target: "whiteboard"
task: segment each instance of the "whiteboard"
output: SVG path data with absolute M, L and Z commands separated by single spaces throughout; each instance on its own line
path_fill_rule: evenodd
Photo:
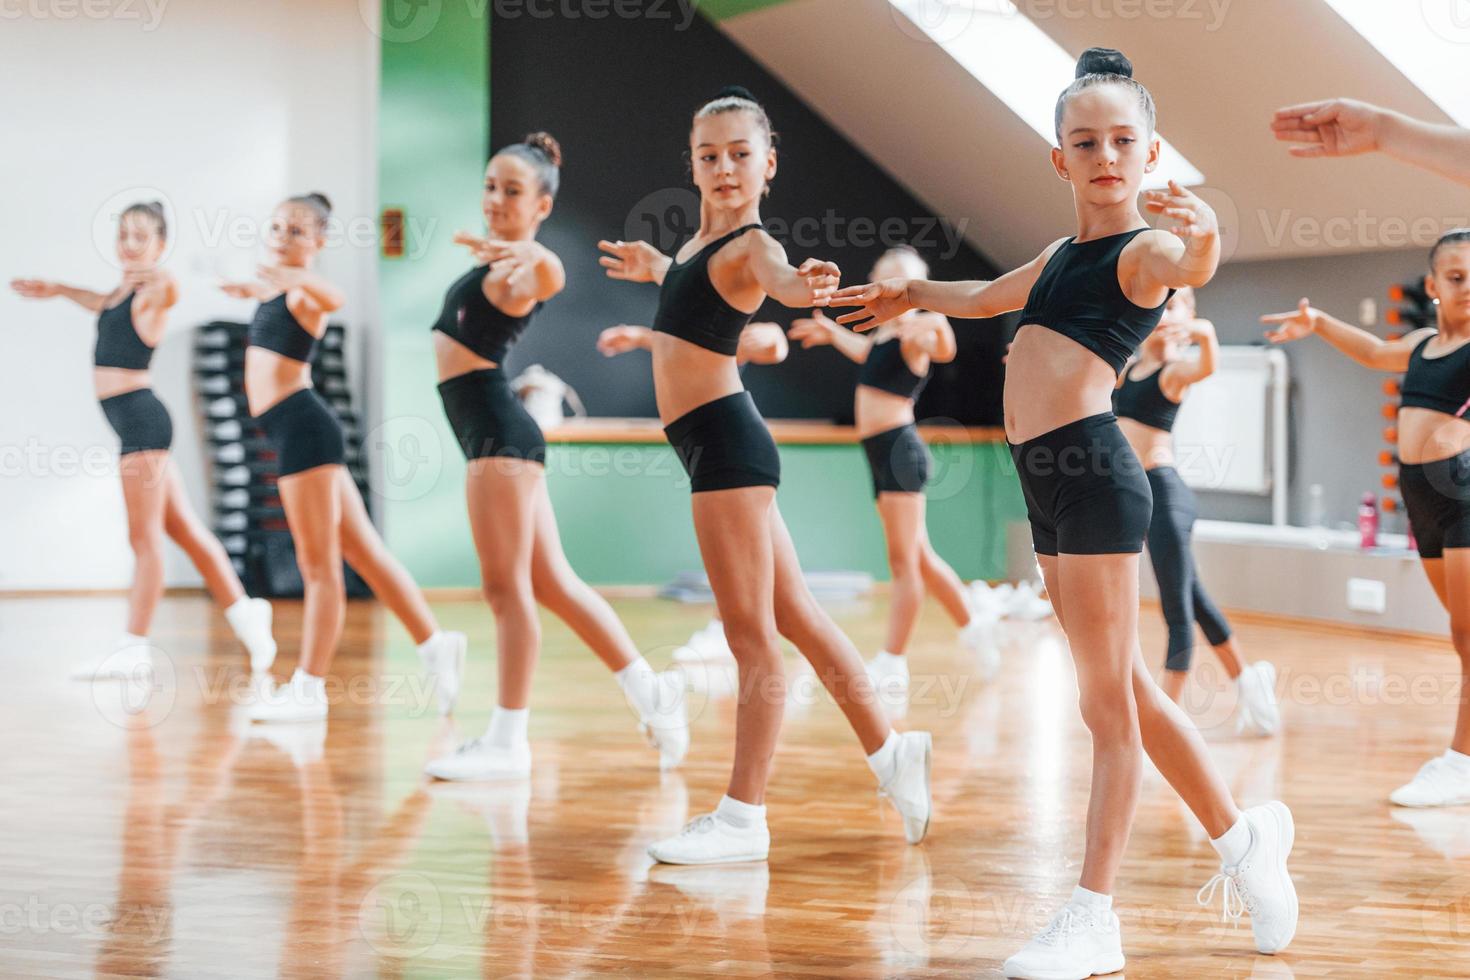
M 1201 490 L 1270 496 L 1277 482 L 1285 478 L 1276 461 L 1284 458 L 1284 445 L 1278 455 L 1275 439 L 1284 438 L 1285 420 L 1275 416 L 1284 410 L 1284 399 L 1276 397 L 1278 389 L 1283 392 L 1286 381 L 1286 359 L 1279 350 L 1253 346 L 1224 346 L 1220 349 L 1219 366 L 1211 377 L 1190 387 L 1174 428 L 1176 466 L 1188 486 Z M 1188 356 L 1198 357 L 1197 349 Z

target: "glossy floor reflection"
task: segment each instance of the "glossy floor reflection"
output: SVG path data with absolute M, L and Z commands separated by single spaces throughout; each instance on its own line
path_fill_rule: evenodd
M 431 785 L 420 776 L 423 761 L 484 728 L 492 694 L 491 622 L 478 602 L 437 603 L 444 625 L 470 633 L 472 665 L 455 722 L 436 718 L 407 636 L 372 604 L 353 604 L 328 725 L 267 728 L 246 723 L 244 657 L 204 598 L 167 599 L 155 631 L 160 668 L 155 684 L 67 682 L 66 667 L 107 643 L 121 615 L 121 599 L 0 599 L 0 655 L 9 669 L 0 697 L 11 747 L 0 759 L 0 977 L 380 977 L 669 975 L 794 976 L 999 976 L 999 963 L 1045 921 L 1076 880 L 1090 757 L 1065 646 L 1045 623 L 1008 628 L 1001 676 L 980 683 L 937 608 L 927 609 L 913 654 L 913 703 L 903 725 L 935 732 L 935 822 L 923 847 L 906 847 L 896 817 L 879 802 L 855 739 L 801 662 L 789 659 L 792 695 L 769 799 L 773 844 L 770 864 L 703 868 L 652 867 L 643 848 L 718 800 L 728 768 L 733 720 L 728 681 L 718 670 L 696 680 L 693 751 L 680 771 L 661 775 L 613 681 L 560 623 L 548 619 L 531 728 L 536 772 L 524 783 Z M 1193 898 L 1216 867 L 1205 836 L 1157 774 L 1150 772 L 1118 894 L 1130 977 L 1470 976 L 1470 808 L 1424 812 L 1391 809 L 1385 795 L 1444 745 L 1458 692 L 1448 644 L 1243 620 L 1238 630 L 1251 655 L 1277 661 L 1287 734 L 1274 741 L 1240 741 L 1229 734 L 1233 694 L 1211 691 L 1216 671 L 1202 671 L 1192 707 L 1243 805 L 1282 796 L 1297 813 L 1295 872 L 1302 900 L 1300 934 L 1285 956 L 1254 956 L 1248 929 L 1225 927 Z M 708 614 L 708 610 L 645 599 L 616 604 L 657 667 Z M 884 603 L 881 599 L 833 611 L 866 652 L 882 640 Z M 276 614 L 283 652 L 295 648 L 300 607 L 286 602 Z M 1163 629 L 1154 610 L 1145 611 L 1145 649 L 1160 650 Z

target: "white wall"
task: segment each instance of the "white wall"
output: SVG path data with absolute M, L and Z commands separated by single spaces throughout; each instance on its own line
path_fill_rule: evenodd
M 377 71 L 379 41 L 363 18 L 367 0 L 93 0 L 17 6 L 24 16 L 0 20 L 0 64 L 5 65 L 6 95 L 0 102 L 0 283 L 17 276 L 39 276 L 106 291 L 119 281 L 112 259 L 108 205 L 156 195 L 131 189 L 155 187 L 174 210 L 173 250 L 167 264 L 181 280 L 183 295 L 155 361 L 155 386 L 175 420 L 175 453 L 195 508 L 209 521 L 209 499 L 188 366 L 193 328 L 213 318 L 248 319 L 252 304 L 228 299 L 214 287 L 220 275 L 246 275 L 260 258 L 257 233 L 272 206 L 286 194 L 324 190 L 358 234 L 327 249 L 320 268 L 345 287 L 354 383 L 364 388 L 364 340 L 377 332 L 375 240 Z M 4 288 L 0 298 L 0 590 L 126 587 L 131 571 L 125 517 L 116 475 L 116 441 L 92 395 L 90 369 L 93 322 L 86 312 L 63 300 L 23 301 Z M 168 584 L 198 585 L 199 577 L 182 553 L 170 547 Z M 245 235 L 223 232 L 237 222 Z

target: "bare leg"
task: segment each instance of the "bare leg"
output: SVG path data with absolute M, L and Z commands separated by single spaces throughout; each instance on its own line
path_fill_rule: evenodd
M 1457 699 L 1457 719 L 1453 738 L 1450 747 L 1459 753 L 1470 754 L 1470 706 L 1467 702 L 1467 695 L 1470 691 L 1470 548 L 1450 548 L 1443 552 L 1443 569 L 1452 640 L 1461 663 L 1461 681 Z
M 535 538 L 532 557 L 531 577 L 535 599 L 570 627 L 612 671 L 620 671 L 641 656 L 623 623 L 605 599 L 578 577 L 566 559 L 547 488 L 543 480 L 537 492 L 535 503 Z
M 774 510 L 774 489 L 767 487 L 747 487 L 692 494 L 693 519 L 702 557 L 728 641 L 739 670 L 739 698 L 737 707 L 735 757 L 727 795 L 738 801 L 756 805 L 764 804 L 764 794 L 784 712 L 785 682 L 772 599 L 776 583 L 772 550 L 771 515 Z
M 892 730 L 869 680 L 860 653 L 816 601 L 805 584 L 795 549 L 779 511 L 773 503 L 770 511 L 769 532 L 774 560 L 775 618 L 778 631 L 792 642 L 812 665 L 817 675 L 843 712 L 860 741 L 865 754 L 869 756 L 881 748 Z
M 340 535 L 341 499 L 338 488 L 339 475 L 346 476 L 345 468 L 336 463 L 312 468 L 280 479 L 279 489 L 304 585 L 304 602 L 300 669 L 318 678 L 326 675 L 341 637 L 345 620 L 345 592 Z
M 222 544 L 201 522 L 192 509 L 177 468 L 170 460 L 168 465 L 166 503 L 164 518 L 164 531 L 184 551 L 201 574 L 214 600 L 223 610 L 245 595 L 243 587 Z
M 164 590 L 164 516 L 168 485 L 162 477 L 168 462 L 168 451 L 145 451 L 126 454 L 120 460 L 120 472 L 128 521 L 129 540 L 135 559 L 133 579 L 129 595 L 127 631 L 137 636 L 146 636 Z
M 891 591 L 889 621 L 884 650 L 892 654 L 904 654 L 921 610 L 925 595 L 925 584 L 921 569 L 924 496 L 918 493 L 885 492 L 878 496 L 877 507 L 884 529 L 891 580 Z
M 920 566 L 924 581 L 929 591 L 940 603 L 958 627 L 967 626 L 972 618 L 963 583 L 953 569 L 933 548 L 926 530 L 924 530 L 920 556 Z
M 403 566 L 388 550 L 370 519 L 358 489 L 345 468 L 339 468 L 336 487 L 340 502 L 341 548 L 343 558 L 365 581 L 378 599 L 387 605 L 408 631 L 415 643 L 422 643 L 434 633 L 437 623 L 422 592 Z
M 469 461 L 466 489 L 470 524 L 481 569 L 482 591 L 496 621 L 497 635 L 498 707 L 517 710 L 527 708 L 541 642 L 540 624 L 532 588 L 532 556 L 535 533 L 534 520 L 537 493 L 544 493 L 544 468 L 533 462 L 493 457 Z

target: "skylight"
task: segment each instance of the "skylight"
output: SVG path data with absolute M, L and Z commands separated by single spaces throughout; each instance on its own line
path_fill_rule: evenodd
M 1470 81 L 1466 72 L 1467 57 L 1470 53 L 1470 17 L 1457 13 L 1455 1 L 1417 4 L 1386 3 L 1381 0 L 1324 0 L 1327 4 L 1405 76 L 1459 125 L 1470 126 Z M 1470 6 L 1460 1 L 1459 8 L 1470 14 Z
M 1055 146 L 1054 110 L 1057 96 L 1074 78 L 1076 60 L 1016 8 L 1010 0 L 968 0 L 956 2 L 929 0 L 889 0 L 898 14 L 935 42 L 1045 140 L 1047 146 Z M 1184 186 L 1204 184 L 1204 175 L 1160 135 L 1161 155 L 1156 171 L 1145 176 L 1144 189 L 1164 187 L 1171 178 Z

